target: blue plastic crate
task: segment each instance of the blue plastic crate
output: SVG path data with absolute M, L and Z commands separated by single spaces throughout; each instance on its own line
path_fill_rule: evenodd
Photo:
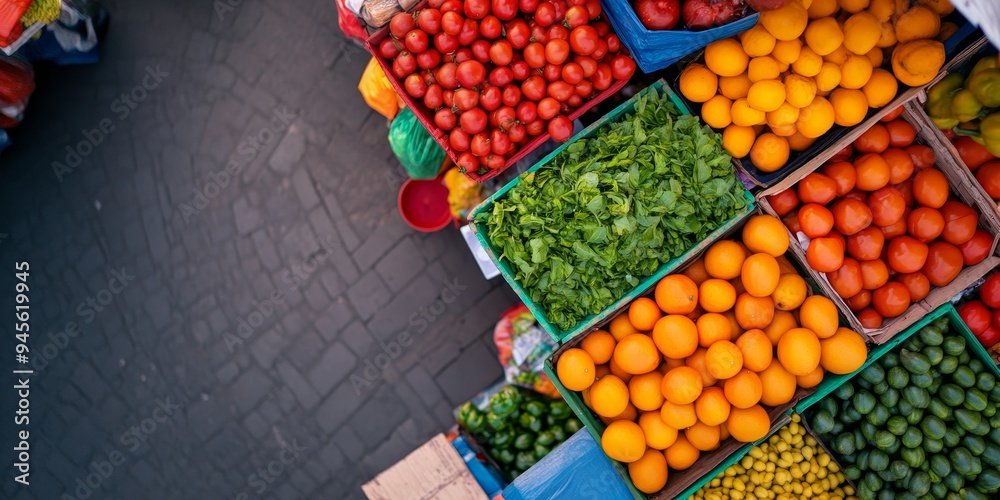
M 704 47 L 714 41 L 740 33 L 754 26 L 759 15 L 755 13 L 737 21 L 718 27 L 701 31 L 690 31 L 682 29 L 650 31 L 638 19 L 631 1 L 627 0 L 601 0 L 601 6 L 619 38 L 629 50 L 643 72 L 650 73 L 667 67 L 687 55 Z

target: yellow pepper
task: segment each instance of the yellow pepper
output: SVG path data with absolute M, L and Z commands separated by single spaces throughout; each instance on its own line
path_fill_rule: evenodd
M 989 68 L 976 72 L 969 77 L 967 87 L 979 102 L 983 105 L 990 108 L 1000 106 L 1000 68 Z
M 971 89 L 967 88 L 959 91 L 953 96 L 950 107 L 951 115 L 960 122 L 966 122 L 979 118 L 980 114 L 984 107 L 982 103 L 976 98 Z
M 980 133 L 986 148 L 990 153 L 996 156 L 1000 156 L 1000 110 L 984 118 L 980 123 Z
M 952 73 L 930 88 L 927 95 L 928 97 L 925 109 L 932 120 L 939 129 L 945 130 L 950 129 L 958 125 L 959 121 L 952 115 L 951 108 L 952 97 L 960 90 L 963 84 L 964 76 L 958 73 Z

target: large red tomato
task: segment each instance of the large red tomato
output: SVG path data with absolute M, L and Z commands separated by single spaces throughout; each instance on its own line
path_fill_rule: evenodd
M 861 291 L 863 287 L 863 283 L 860 264 L 854 259 L 849 257 L 844 259 L 843 265 L 837 270 L 826 274 L 826 276 L 834 290 L 842 297 L 846 299 L 852 297 Z
M 940 287 L 948 284 L 960 273 L 963 267 L 963 260 L 961 252 L 957 247 L 944 241 L 936 241 L 929 246 L 926 262 L 922 270 L 932 285 Z
M 876 311 L 882 316 L 886 318 L 890 318 L 898 316 L 904 313 L 911 304 L 911 298 L 908 290 L 903 284 L 896 282 L 889 282 L 874 291 L 873 294 L 872 304 Z
M 850 198 L 843 198 L 834 204 L 832 210 L 835 226 L 838 231 L 847 236 L 852 235 L 870 226 L 873 220 L 873 211 L 864 202 Z
M 941 236 L 944 240 L 954 245 L 960 245 L 970 240 L 973 236 L 977 228 L 978 220 L 978 215 L 976 211 L 967 205 L 954 200 L 949 200 L 941 207 L 941 211 L 944 221 L 944 227 Z
M 986 279 L 980 288 L 980 300 L 991 308 L 1000 309 L 1000 273 L 995 273 L 986 278 Z
M 991 160 L 996 159 L 984 146 L 978 143 L 970 137 L 966 136 L 960 136 L 953 143 L 959 154 L 962 160 L 970 170 L 975 170 L 984 163 Z
M 831 211 L 821 205 L 814 203 L 809 203 L 798 209 L 798 221 L 802 232 L 810 238 L 817 238 L 826 236 L 834 226 L 835 218 Z
M 878 228 L 873 226 L 868 227 L 848 237 L 846 242 L 847 246 L 847 252 L 856 259 L 864 261 L 876 259 L 880 257 L 885 241 L 885 237 L 882 231 Z
M 972 300 L 960 306 L 957 311 L 964 322 L 974 334 L 978 335 L 984 331 L 991 325 L 991 312 L 983 303 L 977 300 Z
M 973 237 L 966 242 L 958 246 L 963 256 L 963 262 L 965 266 L 971 266 L 977 264 L 985 259 L 989 254 L 992 244 L 993 238 L 984 229 L 977 229 Z
M 889 266 L 898 273 L 911 273 L 919 271 L 923 268 L 928 258 L 929 249 L 927 245 L 910 236 L 901 236 L 891 239 L 888 248 L 888 256 Z

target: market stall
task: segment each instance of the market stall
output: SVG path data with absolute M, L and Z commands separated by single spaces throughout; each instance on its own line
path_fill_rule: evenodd
M 977 26 L 994 29 L 991 19 L 968 21 L 973 1 L 956 10 L 948 0 L 606 0 L 430 0 L 380 16 L 364 15 L 387 118 L 407 107 L 406 124 L 420 123 L 423 137 L 397 154 L 404 164 L 414 164 L 413 151 L 427 152 L 423 178 L 447 187 L 441 194 L 488 278 L 500 274 L 523 302 L 527 350 L 514 355 L 517 374 L 494 393 L 456 409 L 457 422 L 511 486 L 502 497 L 530 498 L 570 491 L 543 485 L 599 463 L 608 498 L 623 494 L 635 498 L 995 498 L 1000 490 L 1000 421 L 997 416 L 1000 337 L 1000 57 Z M 574 463 L 560 443 L 582 442 L 588 434 L 594 445 Z M 581 121 L 574 134 L 566 123 Z

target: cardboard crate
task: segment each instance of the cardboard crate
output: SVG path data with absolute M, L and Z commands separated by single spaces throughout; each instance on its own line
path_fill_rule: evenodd
M 575 337 L 582 333 L 596 329 L 596 325 L 609 318 L 622 309 L 636 297 L 653 287 L 658 280 L 678 267 L 693 260 L 693 255 L 703 249 L 707 241 L 715 240 L 723 233 L 748 216 L 754 208 L 753 196 L 740 185 L 741 194 L 748 203 L 744 210 L 712 232 L 705 241 L 697 244 L 679 257 L 672 259 L 660 266 L 656 273 L 642 280 L 637 287 L 599 313 L 588 316 L 571 329 L 564 331 L 549 321 L 546 313 L 541 306 L 532 301 L 528 292 L 515 278 L 516 271 L 508 261 L 500 259 L 502 251 L 494 246 L 488 235 L 488 228 L 483 224 L 479 224 L 474 220 L 478 214 L 491 212 L 495 200 L 503 198 L 507 192 L 519 183 L 520 176 L 506 185 L 474 208 L 470 215 L 470 226 L 482 246 L 508 283 L 545 331 L 557 342 L 562 342 Z M 552 159 L 576 141 L 591 137 L 604 126 L 622 115 L 633 111 L 636 101 L 652 89 L 665 94 L 678 107 L 681 114 L 689 114 L 677 96 L 663 80 L 658 80 L 615 109 L 545 157 L 524 174 L 531 173 L 550 163 Z
M 388 23 L 370 36 L 365 43 L 366 48 L 381 67 L 386 77 L 401 99 L 413 112 L 416 117 L 447 154 L 452 161 L 457 162 L 460 153 L 451 148 L 448 138 L 449 134 L 436 126 L 433 120 L 434 111 L 425 106 L 422 99 L 414 99 L 407 94 L 401 82 L 392 71 L 391 63 L 380 55 L 378 48 L 380 43 L 390 36 Z M 497 176 L 550 138 L 549 134 L 546 132 L 532 138 L 513 154 L 508 157 L 501 168 L 490 170 L 481 175 L 471 171 L 465 173 L 471 178 L 480 183 Z M 567 116 L 572 122 L 601 102 L 618 92 L 628 82 L 624 80 L 615 80 L 610 87 L 596 94 Z M 412 10 L 416 13 L 428 3 L 424 0 Z
M 371 500 L 394 500 L 400 498 L 450 500 L 487 500 L 487 496 L 471 474 L 462 458 L 451 444 L 442 434 L 438 434 L 428 442 L 362 486 L 365 495 Z
M 955 295 L 975 282 L 1000 263 L 996 245 L 1000 236 L 1000 216 L 991 200 L 984 193 L 967 168 L 960 164 L 957 159 L 940 140 L 939 135 L 916 101 L 907 102 L 901 118 L 912 124 L 917 130 L 916 142 L 926 144 L 934 150 L 936 165 L 947 178 L 951 189 L 958 199 L 980 212 L 979 225 L 995 237 L 989 257 L 975 266 L 967 267 L 949 284 L 943 287 L 933 287 L 927 297 L 911 306 L 903 315 L 885 320 L 879 329 L 864 329 L 854 313 L 830 284 L 824 273 L 817 272 L 807 265 L 805 251 L 801 245 L 791 244 L 791 252 L 827 296 L 835 302 L 854 330 L 867 334 L 876 344 L 882 344 L 949 300 Z M 796 186 L 797 182 L 822 165 L 818 163 L 798 170 L 778 184 L 757 194 L 758 202 L 765 212 L 777 215 L 766 197 Z M 836 152 L 853 142 L 854 138 L 846 137 L 832 146 L 830 151 Z M 796 242 L 796 236 L 789 231 L 790 238 Z
M 704 475 L 724 462 L 735 453 L 744 448 L 748 450 L 753 446 L 730 438 L 722 442 L 718 449 L 708 452 L 703 452 L 696 463 L 689 469 L 682 471 L 671 471 L 666 487 L 658 493 L 647 496 L 652 499 L 687 498 L 680 493 L 689 494 L 696 490 L 690 490 Z M 584 403 L 580 393 L 567 389 L 560 381 L 556 373 L 556 365 L 560 356 L 568 349 L 579 346 L 587 335 L 581 335 L 571 339 L 565 343 L 545 362 L 544 370 L 571 408 L 599 443 L 606 426 Z M 807 389 L 797 388 L 792 400 L 788 403 L 775 407 L 766 407 L 772 422 L 771 433 L 775 432 L 784 425 L 783 415 L 788 415 L 798 402 L 804 399 L 814 392 L 815 388 Z M 691 257 L 688 264 L 696 260 L 715 242 L 724 239 L 738 237 L 746 219 L 738 223 L 716 238 L 705 241 Z M 613 460 L 611 461 L 629 487 L 636 499 L 643 499 L 648 497 L 635 488 L 629 477 L 626 465 Z M 813 295 L 817 290 L 815 284 L 799 269 L 800 274 L 812 288 Z M 655 283 L 635 296 L 651 295 L 655 287 Z M 679 273 L 688 266 L 677 266 L 671 274 Z M 597 327 L 602 327 L 614 317 L 609 317 Z M 757 215 L 762 212 L 758 209 L 749 215 Z M 845 324 L 842 316 L 840 324 Z

